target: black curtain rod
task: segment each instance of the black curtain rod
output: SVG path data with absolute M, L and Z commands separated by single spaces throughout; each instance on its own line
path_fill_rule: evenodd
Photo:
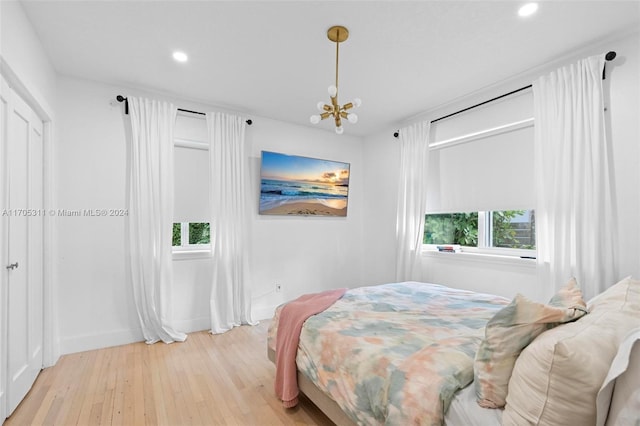
M 122 96 L 123 95 L 117 95 L 116 100 L 119 102 L 124 102 L 125 104 L 125 114 L 129 114 L 128 100 L 127 98 Z M 178 111 L 196 114 L 201 115 L 206 115 L 206 113 L 202 112 L 195 111 L 179 108 L 178 107 Z M 252 122 L 253 123 L 251 119 L 247 119 L 246 121 L 247 125 L 252 125 Z
M 521 91 L 528 89 L 532 87 L 532 85 L 528 85 L 526 86 L 498 96 L 471 106 L 449 114 L 435 119 L 430 122 L 432 124 L 450 117 L 467 111 L 471 109 L 476 108 L 499 99 L 506 97 Z M 616 55 L 616 51 L 609 51 L 605 56 L 605 60 L 608 61 L 615 59 Z M 395 132 L 394 131 L 393 136 L 397 138 L 399 137 L 399 130 Z M 605 74 L 605 70 L 603 67 L 603 73 L 602 77 L 603 81 L 606 77 Z

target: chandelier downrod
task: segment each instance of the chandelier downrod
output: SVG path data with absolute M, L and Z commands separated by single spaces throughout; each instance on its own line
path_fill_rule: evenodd
M 339 74 L 339 47 L 340 43 L 338 40 L 336 43 L 336 56 L 335 77 L 335 86 L 337 90 L 339 86 L 339 84 L 338 86 Z M 337 32 L 338 36 L 339 39 L 340 30 L 338 28 Z M 337 93 L 336 96 L 337 98 Z

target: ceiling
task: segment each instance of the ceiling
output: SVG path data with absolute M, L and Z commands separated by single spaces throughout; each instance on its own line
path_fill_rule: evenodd
M 535 16 L 523 19 L 516 14 L 521 1 L 212 1 L 45 1 L 23 0 L 22 4 L 56 70 L 63 74 L 118 85 L 147 89 L 240 112 L 310 126 L 309 116 L 315 113 L 318 100 L 328 102 L 327 86 L 333 83 L 335 70 L 335 45 L 326 38 L 326 30 L 333 25 L 345 25 L 350 31 L 350 38 L 340 45 L 340 102 L 345 103 L 356 96 L 363 100 L 357 125 L 345 124 L 345 133 L 363 136 L 397 124 L 413 116 L 571 53 L 575 49 L 640 25 L 640 1 L 544 1 Z M 190 56 L 186 64 L 175 63 L 170 54 L 178 48 Z M 332 123 L 322 122 L 314 126 L 332 131 Z

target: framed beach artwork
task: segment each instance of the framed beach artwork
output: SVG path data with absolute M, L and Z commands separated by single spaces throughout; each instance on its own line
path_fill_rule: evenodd
M 346 217 L 347 213 L 349 182 L 350 164 L 346 163 L 266 151 L 262 151 L 261 160 L 261 185 L 259 209 L 259 213 L 265 215 L 294 215 L 317 216 L 333 216 Z

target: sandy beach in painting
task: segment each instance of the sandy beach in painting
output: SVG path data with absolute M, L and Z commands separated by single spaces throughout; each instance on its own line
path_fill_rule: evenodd
M 340 208 L 332 207 L 316 200 L 302 202 L 298 201 L 287 202 L 276 207 L 262 211 L 262 214 L 281 215 L 306 215 L 329 216 L 337 216 L 346 217 L 347 213 L 346 203 Z

